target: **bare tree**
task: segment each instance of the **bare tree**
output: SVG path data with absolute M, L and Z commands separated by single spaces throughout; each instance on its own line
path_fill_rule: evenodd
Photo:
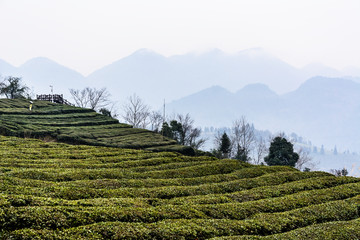
M 199 128 L 194 128 L 194 121 L 191 117 L 190 114 L 187 113 L 185 116 L 181 114 L 177 114 L 177 121 L 181 124 L 182 128 L 182 133 L 180 137 L 179 142 L 180 144 L 190 146 L 196 149 L 198 149 L 202 147 L 206 141 L 206 139 L 200 138 L 201 134 L 201 129 Z
M 191 116 L 187 113 L 185 116 L 181 114 L 177 114 L 177 121 L 182 125 L 182 129 L 183 133 L 180 140 L 180 143 L 184 145 L 189 145 L 189 139 L 191 132 L 193 129 L 194 120 L 190 117 Z
M 350 173 L 348 171 L 345 167 L 342 169 L 330 169 L 330 172 L 336 176 L 346 176 Z
M 82 108 L 87 108 L 89 100 L 87 96 L 87 92 L 86 89 L 81 90 L 75 89 L 71 89 L 69 90 L 75 102 L 75 105 Z
M 295 166 L 296 168 L 300 170 L 304 170 L 305 168 L 312 169 L 315 167 L 315 164 L 312 159 L 310 155 L 310 151 L 307 149 L 302 147 L 298 147 L 296 152 L 298 153 L 299 157 L 299 158 Z
M 79 107 L 85 108 L 89 108 L 94 110 L 98 110 L 104 108 L 110 104 L 109 97 L 110 97 L 110 93 L 104 88 L 98 90 L 95 88 L 91 88 L 87 87 L 81 90 L 74 89 L 70 89 L 70 93 L 75 101 L 75 105 Z
M 201 138 L 200 139 L 201 133 L 201 129 L 197 128 L 195 128 L 191 130 L 188 138 L 189 146 L 190 146 L 196 149 L 199 149 L 205 144 L 206 140 L 207 139 Z
M 218 150 L 220 148 L 222 140 L 222 137 L 225 132 L 217 131 L 214 137 L 213 141 L 214 147 L 215 145 L 215 150 Z
M 146 128 L 149 123 L 148 119 L 150 114 L 150 110 L 148 106 L 144 103 L 142 99 L 135 94 L 128 98 L 128 102 L 123 105 L 124 112 L 122 116 L 126 122 L 130 124 L 135 128 Z
M 163 124 L 164 120 L 162 114 L 158 111 L 152 111 L 149 116 L 151 128 L 152 131 L 159 132 L 162 124 Z
M 263 137 L 260 137 L 256 139 L 254 149 L 254 155 L 253 160 L 254 164 L 255 164 L 259 165 L 262 161 L 264 157 L 267 153 L 268 151 L 268 147 L 266 143 L 266 142 Z
M 249 156 L 254 144 L 255 140 L 255 135 L 253 126 L 249 124 L 244 116 L 243 116 L 238 120 L 237 120 L 233 123 L 232 132 L 232 141 L 231 139 L 232 145 L 232 154 L 235 154 L 235 158 L 245 160 L 245 161 L 249 160 Z
M 106 107 L 107 106 L 110 104 L 109 97 L 110 97 L 110 93 L 105 89 L 107 88 L 103 88 L 99 90 L 98 90 L 94 88 L 86 88 L 88 92 L 89 102 L 90 108 L 94 110 L 95 110 Z
M 190 146 L 196 149 L 200 149 L 206 141 L 206 139 L 201 138 L 201 129 L 193 127 L 194 121 L 189 114 L 184 115 L 180 114 L 177 114 L 174 120 L 169 120 L 170 124 L 164 122 L 162 129 L 163 135 L 173 139 L 177 141 L 177 143 L 183 145 Z

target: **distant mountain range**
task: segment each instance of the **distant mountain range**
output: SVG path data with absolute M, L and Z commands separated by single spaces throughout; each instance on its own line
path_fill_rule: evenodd
M 189 54 L 166 57 L 146 49 L 141 49 L 126 57 L 95 71 L 86 77 L 75 71 L 46 58 L 35 58 L 30 60 L 18 67 L 12 66 L 4 61 L 0 60 L 0 74 L 4 76 L 11 75 L 22 76 L 25 83 L 33 89 L 35 93 L 50 93 L 50 85 L 54 86 L 54 91 L 68 95 L 69 88 L 82 88 L 86 86 L 107 87 L 115 100 L 122 102 L 129 96 L 135 93 L 145 100 L 150 105 L 159 107 L 163 101 L 170 102 L 214 85 L 219 85 L 230 91 L 235 91 L 249 84 L 256 83 L 262 83 L 268 85 L 276 92 L 280 94 L 294 90 L 310 77 L 318 75 L 332 77 L 344 76 L 349 74 L 317 64 L 313 64 L 300 69 L 294 67 L 259 48 L 241 51 L 236 54 L 228 55 L 217 49 L 201 54 L 189 53 Z M 348 68 L 348 72 L 360 77 L 360 70 L 355 68 Z
M 192 53 L 167 57 L 145 49 L 141 49 L 126 57 L 95 71 L 86 77 L 75 71 L 46 58 L 33 58 L 19 67 L 15 67 L 0 59 L 0 75 L 4 76 L 11 75 L 23 77 L 23 81 L 37 94 L 50 93 L 50 84 L 54 87 L 54 93 L 63 93 L 70 101 L 69 88 L 81 89 L 88 86 L 97 88 L 106 87 L 112 93 L 112 98 L 122 104 L 126 98 L 135 93 L 155 109 L 159 109 L 165 99 L 167 103 L 167 113 L 178 112 L 190 113 L 199 125 L 216 126 L 230 126 L 232 121 L 243 114 L 260 129 L 279 130 L 300 134 L 318 144 L 325 144 L 331 147 L 335 144 L 350 148 L 360 149 L 360 129 L 358 125 L 360 118 L 360 77 L 360 69 L 350 68 L 340 71 L 318 64 L 312 64 L 300 69 L 292 66 L 261 49 L 249 49 L 230 55 L 217 49 L 201 54 Z
M 85 77 L 79 73 L 71 69 L 61 65 L 49 59 L 41 57 L 37 57 L 30 60 L 24 63 L 24 64 L 17 68 L 1 60 L 0 61 L 0 73 L 3 77 L 10 75 L 22 77 L 23 81 L 27 86 L 31 88 L 34 94 L 50 94 L 50 85 L 52 85 L 56 93 L 64 94 L 69 98 L 69 88 L 82 88 L 88 84 L 85 81 Z
M 351 80 L 338 78 L 315 77 L 306 81 L 296 90 L 286 94 L 279 95 L 263 84 L 250 84 L 233 94 L 220 86 L 214 86 L 173 102 L 167 105 L 167 112 L 190 113 L 200 126 L 214 126 L 218 127 L 231 126 L 232 122 L 243 115 L 259 129 L 267 129 L 273 131 L 284 131 L 288 133 L 295 132 L 311 140 L 318 146 L 324 143 L 329 149 L 337 145 L 338 149 L 352 149 L 360 152 L 360 130 L 359 126 L 360 120 L 360 84 Z

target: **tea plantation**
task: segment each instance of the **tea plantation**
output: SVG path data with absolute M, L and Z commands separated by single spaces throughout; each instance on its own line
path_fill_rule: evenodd
M 221 160 L 207 156 L 187 156 L 177 152 L 153 151 L 155 147 L 177 147 L 172 141 L 148 131 L 135 129 L 89 110 L 42 102 L 35 102 L 35 109 L 29 113 L 27 102 L 15 100 L 0 100 L 0 129 L 5 136 L 0 136 L 0 239 L 189 239 L 360 239 L 360 179 L 352 177 L 336 177 L 326 172 L 301 172 L 291 167 L 277 166 L 258 166 L 231 159 Z
M 193 148 L 177 145 L 174 140 L 168 139 L 160 135 L 144 129 L 136 129 L 129 125 L 120 123 L 115 119 L 99 114 L 92 110 L 60 104 L 56 104 L 44 101 L 34 101 L 32 112 L 29 109 L 29 101 L 18 99 L 0 99 L 0 135 L 38 138 L 48 140 L 54 140 L 74 144 L 82 144 L 98 146 L 105 146 L 126 148 L 147 149 L 155 151 L 175 151 L 190 155 L 195 153 Z
M 256 166 L 234 160 L 220 160 L 210 157 L 191 157 L 172 152 L 152 152 L 140 150 L 65 144 L 31 139 L 0 136 L 0 239 L 206 239 L 210 238 L 229 239 L 360 239 L 360 179 L 351 177 L 336 177 L 324 172 L 300 172 L 293 168 L 280 166 L 271 167 L 263 166 Z

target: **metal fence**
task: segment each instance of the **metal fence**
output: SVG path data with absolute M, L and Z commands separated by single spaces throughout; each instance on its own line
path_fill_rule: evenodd
M 44 94 L 40 95 L 37 95 L 37 100 L 48 101 L 54 103 L 63 104 L 73 106 L 73 104 L 68 101 L 65 98 L 64 100 L 63 94 Z

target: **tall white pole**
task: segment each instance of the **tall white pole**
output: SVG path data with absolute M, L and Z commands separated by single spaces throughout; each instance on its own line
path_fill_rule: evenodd
M 164 98 L 163 112 L 163 124 L 165 121 L 165 100 Z

